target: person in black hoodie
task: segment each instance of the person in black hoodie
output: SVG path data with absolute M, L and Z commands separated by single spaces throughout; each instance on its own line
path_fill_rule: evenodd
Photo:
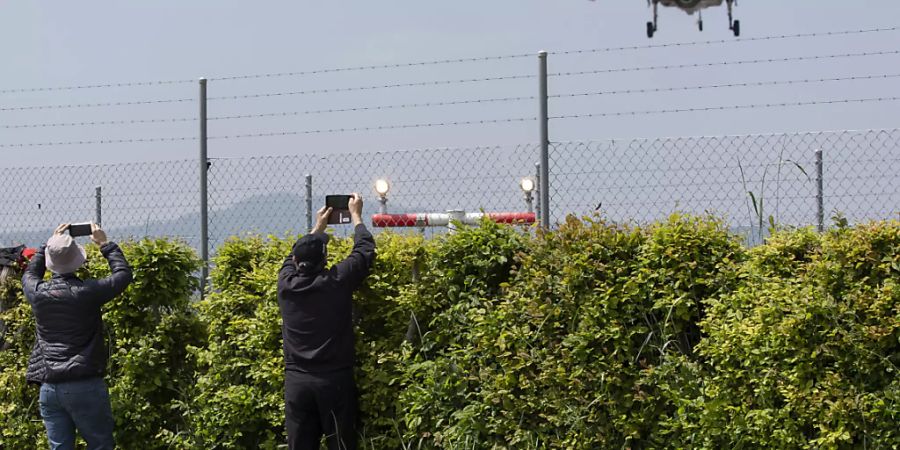
M 372 235 L 363 224 L 361 214 L 364 200 L 355 192 L 348 203 L 354 228 L 354 246 L 348 258 L 326 269 L 328 236 L 325 231 L 331 208 L 318 210 L 316 228 L 296 242 L 279 272 L 277 295 L 283 321 L 282 331 L 285 363 L 285 381 L 286 425 L 290 449 L 318 449 L 321 437 L 326 436 L 329 449 L 357 449 L 357 396 L 353 370 L 355 359 L 352 313 L 352 293 L 363 284 L 375 259 L 375 243 Z
M 109 348 L 105 345 L 101 308 L 106 303 L 122 293 L 132 281 L 132 271 L 118 245 L 108 241 L 105 233 L 97 224 L 92 224 L 92 239 L 109 262 L 111 276 L 97 280 L 81 280 L 74 274 L 86 259 L 85 249 L 66 233 L 69 224 L 61 224 L 45 245 L 34 255 L 23 276 L 22 283 L 25 296 L 30 303 L 36 322 L 36 340 L 28 363 L 26 381 L 40 385 L 39 402 L 51 449 L 74 449 L 76 428 L 85 440 L 89 449 L 113 449 L 115 445 L 113 434 L 114 424 L 107 387 L 104 380 Z M 44 281 L 46 268 L 54 274 L 49 280 Z

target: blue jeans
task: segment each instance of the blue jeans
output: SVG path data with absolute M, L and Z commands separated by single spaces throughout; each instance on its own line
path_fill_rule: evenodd
M 115 445 L 113 435 L 114 423 L 109 398 L 108 388 L 102 378 L 92 378 L 78 381 L 42 384 L 39 397 L 40 410 L 47 432 L 51 449 L 67 450 L 74 449 L 76 428 L 86 442 L 88 450 L 100 450 L 113 449 Z

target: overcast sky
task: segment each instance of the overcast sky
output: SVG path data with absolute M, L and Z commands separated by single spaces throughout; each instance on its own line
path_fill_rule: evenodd
M 662 9 L 658 35 L 651 41 L 644 36 L 650 12 L 644 0 L 343 1 L 290 1 L 186 0 L 58 2 L 0 0 L 0 107 L 0 163 L 1 167 L 171 160 L 197 157 L 197 141 L 9 147 L 14 144 L 156 138 L 197 137 L 196 102 L 198 88 L 196 82 L 141 86 L 22 92 L 30 88 L 220 77 L 500 55 L 535 54 L 542 49 L 550 52 L 550 73 L 667 65 L 900 51 L 900 31 L 811 38 L 736 42 L 727 27 L 725 7 L 706 11 L 704 33 L 697 31 L 695 18 L 673 9 Z M 210 117 L 280 113 L 531 96 L 537 93 L 536 78 L 442 84 L 434 86 L 357 90 L 297 95 L 301 91 L 536 74 L 537 56 L 479 62 L 210 82 L 209 97 L 291 92 L 296 94 L 234 100 L 209 100 Z M 897 127 L 897 101 L 876 103 L 552 120 L 552 141 Z M 605 91 L 666 89 L 685 86 L 900 75 L 898 54 L 797 61 L 551 77 L 549 93 L 559 95 Z M 528 143 L 539 139 L 536 121 L 507 123 L 210 140 L 210 157 L 226 157 L 372 151 Z M 560 98 L 551 99 L 550 116 L 899 96 L 900 77 L 880 79 Z M 309 131 L 431 123 L 533 118 L 539 110 L 535 99 L 513 101 L 326 113 L 210 121 L 210 136 Z M 900 3 L 894 1 L 742 0 L 736 11 L 745 38 L 900 26 Z M 697 41 L 726 40 L 720 44 L 560 55 L 567 50 Z M 20 110 L 31 106 L 146 101 L 172 101 L 146 105 Z M 175 122 L 11 128 L 24 125 L 162 119 Z

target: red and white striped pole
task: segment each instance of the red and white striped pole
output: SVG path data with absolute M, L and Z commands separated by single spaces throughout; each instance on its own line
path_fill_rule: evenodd
M 372 216 L 372 223 L 374 227 L 442 227 L 451 225 L 451 220 L 455 219 L 467 225 L 473 225 L 478 223 L 486 216 L 491 220 L 497 223 L 514 224 L 532 224 L 536 222 L 536 214 L 532 212 L 467 213 L 460 211 L 452 211 L 445 213 L 421 213 L 399 214 L 376 214 Z

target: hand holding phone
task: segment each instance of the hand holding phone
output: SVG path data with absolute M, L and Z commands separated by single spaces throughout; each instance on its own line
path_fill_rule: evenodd
M 325 232 L 332 210 L 331 208 L 324 206 L 318 210 L 316 214 L 316 223 L 314 228 L 309 233 L 320 233 Z
M 54 230 L 54 235 L 61 235 L 65 233 L 69 228 L 70 224 L 66 223 L 62 224 L 61 224 Z
M 91 223 L 91 228 L 92 231 L 91 236 L 91 240 L 96 244 L 101 247 L 107 243 L 108 239 L 105 231 L 101 229 L 100 225 Z
M 363 200 L 361 195 L 357 193 L 353 193 L 349 202 L 348 206 L 352 221 L 356 225 L 362 223 L 362 218 Z

